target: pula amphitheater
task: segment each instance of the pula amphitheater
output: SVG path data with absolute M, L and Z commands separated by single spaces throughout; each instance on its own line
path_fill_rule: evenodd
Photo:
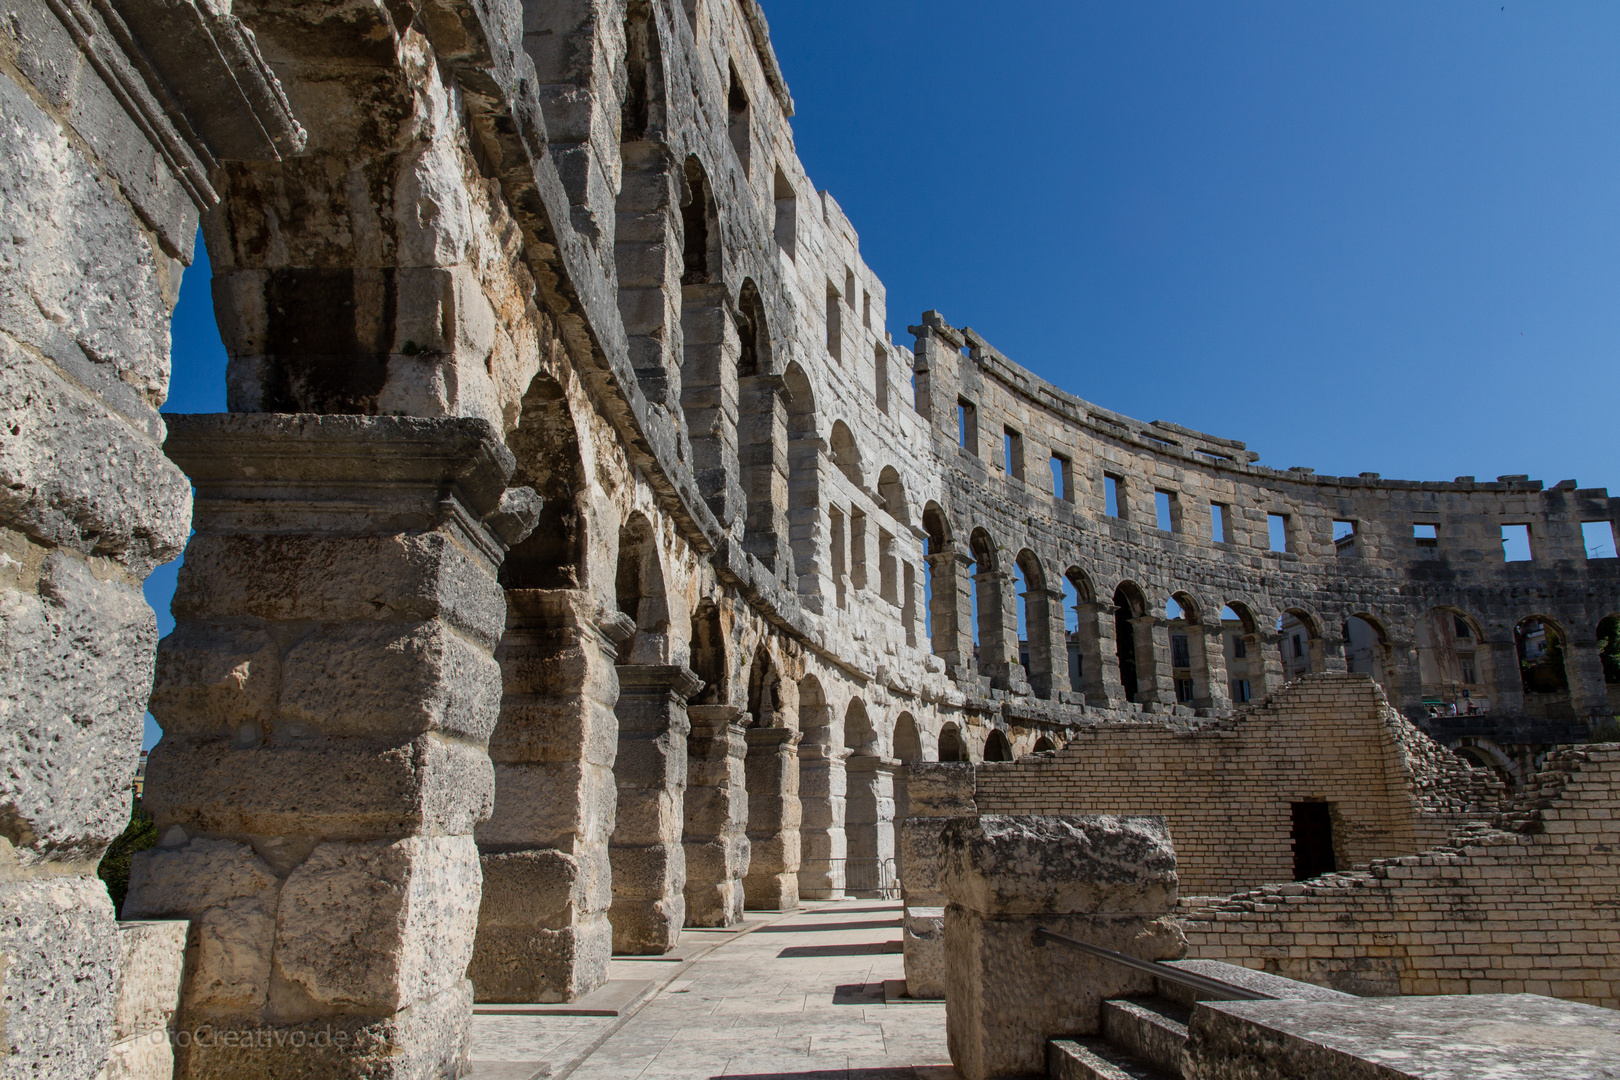
M 944 997 L 951 1059 L 963 1077 L 1613 1077 L 1620 1058 L 1620 559 L 1609 558 L 1620 506 L 1605 490 L 1511 476 L 1416 482 L 1267 468 L 1240 441 L 1113 413 L 1034 377 L 973 331 L 929 310 L 900 342 L 850 221 L 795 157 L 791 97 L 756 0 L 7 0 L 0 37 L 0 589 L 0 1018 L 4 1077 L 452 1078 L 466 1074 L 474 1002 L 569 1003 L 600 988 L 612 956 L 667 953 L 688 929 L 850 896 L 903 898 L 906 983 L 913 998 Z M 170 375 L 169 320 L 201 226 L 228 364 L 224 415 L 160 415 Z M 95 869 L 126 823 L 146 708 L 163 728 L 143 785 L 159 841 L 135 856 L 121 913 Z M 1396 1066 L 1380 1053 L 1469 1016 L 1501 1036 L 1488 1073 L 1438 1034 Z M 1119 1019 L 1180 995 L 1176 1036 L 1168 1066 Z M 183 552 L 172 634 L 159 641 L 141 582 Z M 144 1037 L 199 1025 L 275 1035 L 233 1045 Z M 1132 955 L 1145 969 L 1062 945 L 1037 929 Z M 1503 530 L 1529 537 L 1530 560 L 1504 559 Z

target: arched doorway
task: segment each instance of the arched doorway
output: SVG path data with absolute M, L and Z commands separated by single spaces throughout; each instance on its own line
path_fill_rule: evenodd
M 846 831 L 848 851 L 845 866 L 845 888 L 851 896 L 888 897 L 897 886 L 894 852 L 894 798 L 892 769 L 880 757 L 878 736 L 863 701 L 853 698 L 846 711 L 844 725 L 844 743 L 849 755 L 846 765 L 848 792 Z
M 966 747 L 958 727 L 952 723 L 948 723 L 942 728 L 939 738 L 938 760 L 947 763 L 964 763 L 969 761 Z
M 1000 729 L 993 729 L 987 737 L 984 750 L 984 762 L 1009 762 L 1014 760 L 1010 743 L 1006 735 Z

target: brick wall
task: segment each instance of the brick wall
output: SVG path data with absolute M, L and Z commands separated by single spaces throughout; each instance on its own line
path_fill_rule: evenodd
M 1336 862 L 1345 869 L 1385 857 L 1419 852 L 1444 840 L 1463 821 L 1485 817 L 1499 808 L 1500 787 L 1413 727 L 1389 707 L 1379 686 L 1366 676 L 1328 673 L 1305 676 L 1287 685 L 1264 704 L 1222 721 L 1107 723 L 1081 729 L 1067 747 L 1055 754 L 977 768 L 979 812 L 1051 815 L 1101 813 L 1166 815 L 1177 851 L 1182 895 L 1220 895 L 1294 877 L 1291 803 L 1322 800 L 1331 804 Z
M 1491 825 L 1459 828 L 1448 845 L 1420 854 L 1376 861 L 1364 872 L 1330 875 L 1310 882 L 1273 885 L 1217 902 L 1182 900 L 1190 957 L 1221 960 L 1361 994 L 1539 993 L 1620 1008 L 1620 863 L 1615 808 L 1620 792 L 1620 744 L 1603 744 L 1559 751 L 1521 796 Z

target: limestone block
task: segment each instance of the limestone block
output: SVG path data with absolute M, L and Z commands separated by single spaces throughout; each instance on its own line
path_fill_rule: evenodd
M 503 592 L 482 561 L 443 531 L 376 536 L 266 535 L 200 534 L 189 541 L 172 610 L 178 619 L 206 620 L 249 616 L 273 622 L 314 621 L 329 622 L 408 621 L 440 618 L 491 648 L 503 633 L 506 614 Z
M 949 818 L 970 815 L 976 812 L 975 796 L 976 776 L 975 767 L 969 763 L 916 762 L 907 766 L 908 817 Z
M 164 828 L 179 822 L 192 832 L 257 835 L 384 837 L 420 831 L 464 833 L 489 816 L 493 802 L 494 770 L 478 745 L 429 734 L 399 746 L 359 739 L 336 740 L 315 745 L 269 743 L 240 748 L 216 739 L 167 736 L 149 754 L 145 803 Z
M 443 731 L 481 744 L 487 741 L 500 711 L 501 668 L 487 651 L 435 620 L 414 625 L 347 623 L 322 626 L 290 649 L 284 659 L 278 719 L 303 731 L 339 737 L 362 735 L 410 737 L 428 731 Z
M 89 1077 L 100 1068 L 111 1044 L 115 1009 L 115 981 L 119 944 L 113 910 L 104 885 L 95 877 L 75 875 L 0 883 L 0 1013 L 4 1018 L 6 1053 L 4 1072 L 7 1077 Z
M 1048 1038 L 1097 1033 L 1103 999 L 1152 990 L 1152 977 L 1057 945 L 1037 946 L 1033 934 L 1038 927 L 1145 959 L 1176 959 L 1185 951 L 1185 937 L 1166 915 L 1176 897 L 1175 859 L 1163 818 L 1093 817 L 1043 818 L 998 816 L 953 819 L 944 829 L 945 945 L 947 1040 L 953 1063 L 965 1080 L 1034 1075 L 1043 1069 Z
M 175 847 L 161 847 L 137 854 L 132 861 L 130 891 L 123 914 L 135 920 L 186 919 L 191 922 L 184 1007 L 187 1014 L 237 1014 L 259 1009 L 267 1000 L 275 933 L 276 907 L 282 882 L 248 844 L 197 838 Z
M 903 912 L 903 956 L 907 995 L 917 999 L 941 999 L 945 997 L 946 977 L 944 920 L 946 911 L 943 907 L 913 906 L 908 905 Z
M 610 770 L 584 762 L 564 760 L 521 764 L 495 764 L 495 808 L 488 821 L 477 829 L 478 842 L 488 850 L 517 847 L 569 846 L 573 837 L 606 842 L 615 821 L 618 791 Z
M 390 843 L 327 843 L 317 846 L 283 884 L 276 920 L 276 961 L 279 971 L 302 986 L 316 1002 L 372 1011 L 397 1011 L 447 991 L 459 983 L 472 953 L 481 876 L 476 846 L 470 836 L 415 837 Z
M 120 950 L 114 1036 L 119 1040 L 170 1027 L 178 1010 L 189 923 L 179 920 L 122 922 L 118 924 Z
M 173 1080 L 175 1060 L 170 1031 L 156 1030 L 141 1033 L 114 1043 L 110 1049 L 107 1061 L 97 1076 L 97 1080 Z
M 280 681 L 280 650 L 271 636 L 262 629 L 227 625 L 210 625 L 187 621 L 166 637 L 158 646 L 156 687 L 147 705 L 168 736 L 231 733 L 248 724 L 262 728 L 273 720 Z
M 605 858 L 584 858 L 552 848 L 501 854 L 484 854 L 481 858 L 485 883 L 479 910 L 476 940 L 468 972 L 481 1002 L 555 1002 L 571 1000 L 605 982 L 612 945 L 612 928 L 605 914 L 611 903 L 610 873 Z
M 116 581 L 99 580 L 82 560 L 56 550 L 45 557 L 39 573 L 38 594 L 0 588 L 0 700 L 8 706 L 0 736 L 0 815 L 19 862 L 26 866 L 48 860 L 94 859 L 126 826 L 156 632 L 154 617 L 138 589 Z

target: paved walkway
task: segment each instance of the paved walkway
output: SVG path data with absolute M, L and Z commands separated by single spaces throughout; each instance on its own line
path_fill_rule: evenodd
M 536 1075 L 577 1080 L 705 1080 L 730 1076 L 754 1080 L 957 1080 L 946 1051 L 943 1003 L 885 1002 L 883 981 L 902 979 L 900 904 L 893 901 L 852 900 L 811 905 L 786 917 L 752 912 L 740 932 L 686 930 L 677 954 L 691 960 L 615 960 L 611 979 L 654 979 L 661 987 L 623 1018 L 475 1015 L 473 1056 L 475 1080 L 528 1080 Z

